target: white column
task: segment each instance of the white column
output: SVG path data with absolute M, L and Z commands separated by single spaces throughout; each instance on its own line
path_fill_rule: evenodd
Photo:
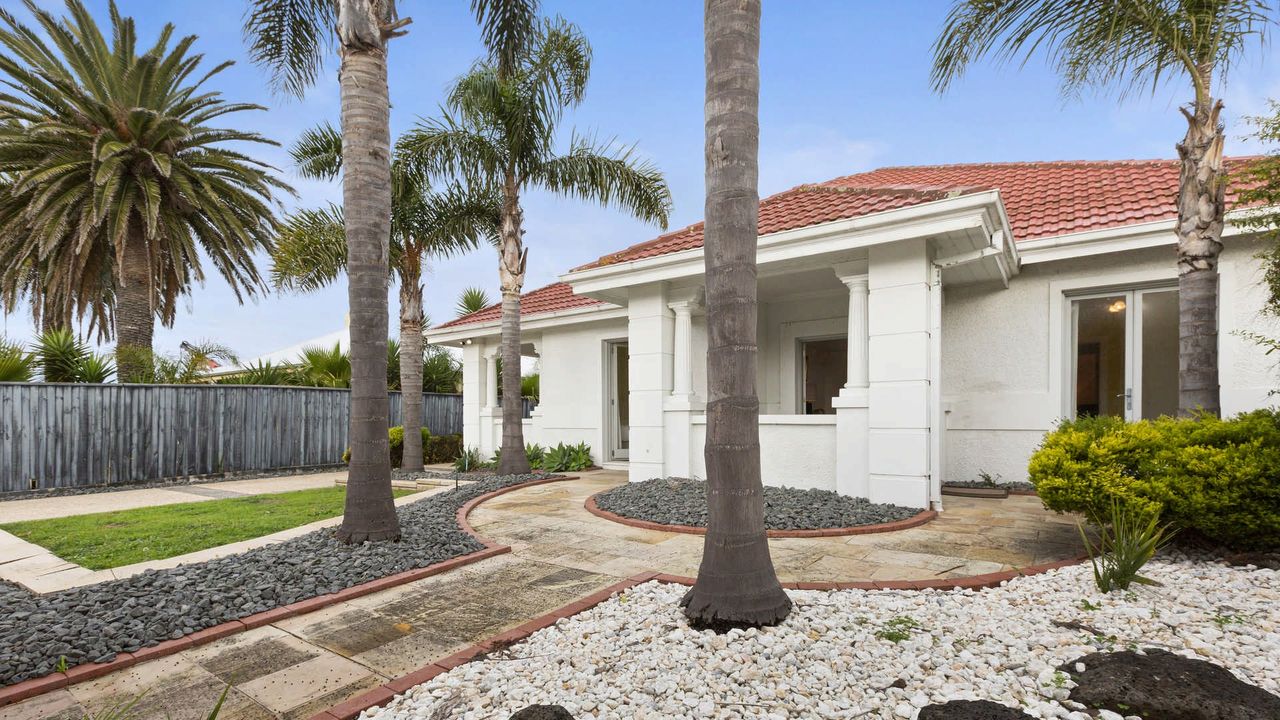
M 844 388 L 848 390 L 865 390 L 869 385 L 868 354 L 868 309 L 869 283 L 867 274 L 840 277 L 849 290 L 847 370 L 847 378 Z
M 871 495 L 869 465 L 869 372 L 868 368 L 869 324 L 868 302 L 869 292 L 868 264 L 864 262 L 840 263 L 833 268 L 837 276 L 849 291 L 847 330 L 847 372 L 846 383 L 832 403 L 837 416 L 836 489 L 840 494 L 864 498 Z
M 484 360 L 486 376 L 485 386 L 486 390 L 486 397 L 485 406 L 491 411 L 498 407 L 498 389 L 497 360 L 499 349 L 493 349 L 485 353 Z
M 628 302 L 629 404 L 629 475 L 632 482 L 664 476 L 664 403 L 672 390 L 672 360 L 673 322 L 664 283 L 655 283 L 630 288 Z
M 463 363 L 463 443 L 466 448 L 481 447 L 483 435 L 487 432 L 488 416 L 482 417 L 484 365 L 484 360 L 481 353 L 482 347 L 473 340 L 464 342 L 462 349 Z
M 675 314 L 673 360 L 674 367 L 672 397 L 687 400 L 693 396 L 692 381 L 692 303 L 688 301 L 680 301 L 667 305 Z

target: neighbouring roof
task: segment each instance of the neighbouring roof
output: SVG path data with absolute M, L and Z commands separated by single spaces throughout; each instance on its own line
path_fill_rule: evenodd
M 1015 242 L 1175 218 L 1180 166 L 1177 160 L 1129 160 L 987 163 L 883 168 L 814 184 L 801 185 L 761 200 L 758 232 L 762 235 L 864 216 L 970 193 L 999 190 Z M 640 260 L 702 247 L 704 224 L 700 222 L 604 256 L 573 271 Z M 555 283 L 522 296 L 521 316 L 605 304 L 596 300 L 575 294 L 566 283 Z M 497 320 L 501 313 L 499 304 L 438 326 L 443 328 Z M 1229 158 L 1229 170 L 1255 158 Z

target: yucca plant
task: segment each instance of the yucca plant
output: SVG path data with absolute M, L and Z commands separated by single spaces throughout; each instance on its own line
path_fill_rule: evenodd
M 493 304 L 488 294 L 483 288 L 477 287 L 467 287 L 460 295 L 456 304 L 457 316 L 460 317 L 474 313 L 486 308 Z
M 0 382 L 28 382 L 33 379 L 36 369 L 36 359 L 34 355 L 26 351 L 21 345 L 4 340 L 0 340 Z
M 1173 538 L 1169 526 L 1160 524 L 1159 512 L 1138 512 L 1119 499 L 1113 497 L 1108 518 L 1093 518 L 1098 537 L 1096 544 L 1082 525 L 1077 526 L 1091 561 L 1095 582 L 1100 591 L 1108 593 L 1114 590 L 1126 590 L 1134 582 L 1145 585 L 1161 585 L 1157 582 L 1138 573 L 1157 551 Z
M 89 345 L 69 330 L 60 329 L 47 331 L 38 336 L 31 349 L 35 365 L 40 368 L 44 382 L 75 383 L 106 383 L 115 371 L 110 359 L 92 352 Z

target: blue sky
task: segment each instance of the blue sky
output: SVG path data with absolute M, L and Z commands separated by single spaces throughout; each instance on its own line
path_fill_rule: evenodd
M 942 97 L 929 89 L 930 48 L 950 3 L 939 1 L 766 0 L 762 29 L 761 194 L 881 166 L 993 161 L 1170 157 L 1186 126 L 1175 108 L 1186 94 L 1178 84 L 1121 102 L 1111 95 L 1062 100 L 1055 75 L 1038 59 L 1024 67 L 979 65 Z M 578 23 L 592 43 L 595 57 L 586 102 L 566 119 L 565 126 L 634 144 L 665 173 L 675 198 L 672 229 L 696 222 L 702 216 L 702 4 L 691 0 L 544 1 L 544 10 Z M 142 41 L 150 40 L 166 20 L 181 34 L 198 34 L 197 47 L 211 63 L 233 58 L 238 64 L 211 82 L 231 100 L 262 103 L 269 111 L 242 115 L 235 122 L 288 145 L 305 129 L 325 120 L 338 121 L 338 89 L 333 64 L 303 101 L 272 96 L 262 71 L 248 63 L 240 33 L 242 4 L 237 0 L 118 0 L 123 13 L 137 17 Z M 192 295 L 172 329 L 157 328 L 156 349 L 171 353 L 182 340 L 216 339 L 248 358 L 342 328 L 346 303 L 345 279 L 323 291 L 306 295 L 268 295 L 240 306 L 220 279 L 212 277 Z M 481 52 L 468 0 L 400 0 L 401 12 L 414 19 L 407 36 L 393 41 L 390 58 L 393 136 L 435 112 L 445 89 Z M 614 211 L 533 191 L 524 200 L 530 257 L 527 290 L 553 282 L 565 269 L 658 234 L 659 230 Z M 1280 97 L 1280 55 L 1263 49 L 1236 68 L 1225 90 L 1230 153 L 1256 152 L 1239 117 L 1262 112 L 1267 97 Z M 437 321 L 452 317 L 456 297 L 467 285 L 483 286 L 496 298 L 496 256 L 487 250 L 433 263 L 426 278 L 426 310 Z M 341 198 L 338 185 L 299 179 L 282 148 L 264 152 L 300 194 L 285 207 L 310 206 Z M 24 341 L 32 332 L 26 308 L 4 318 L 3 334 Z M 106 23 L 106 0 L 88 0 L 92 11 Z M 16 0 L 0 0 L 0 5 L 25 14 Z M 44 7 L 61 8 L 60 0 L 41 0 Z M 397 316 L 392 288 L 392 335 Z

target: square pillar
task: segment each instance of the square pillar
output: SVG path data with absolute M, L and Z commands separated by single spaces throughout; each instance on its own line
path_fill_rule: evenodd
M 869 328 L 868 306 L 869 290 L 868 265 L 862 262 L 838 264 L 834 268 L 837 276 L 848 289 L 847 362 L 847 381 L 838 396 L 831 400 L 836 413 L 836 491 L 844 495 L 866 498 L 870 496 L 869 467 L 869 370 L 868 366 Z
M 498 398 L 497 361 L 501 351 L 500 345 L 494 344 L 484 347 L 482 354 L 484 404 L 479 411 L 480 431 L 476 445 L 483 459 L 490 458 L 500 443 L 500 425 L 502 413 Z
M 887 502 L 914 507 L 929 508 L 931 461 L 930 369 L 933 337 L 930 322 L 932 268 L 927 241 L 922 238 L 875 246 L 869 249 L 868 376 L 868 449 L 869 499 L 873 502 Z
M 628 302 L 629 402 L 629 479 L 634 482 L 664 476 L 664 405 L 673 387 L 674 316 L 667 304 L 667 293 L 663 282 L 631 288 Z

